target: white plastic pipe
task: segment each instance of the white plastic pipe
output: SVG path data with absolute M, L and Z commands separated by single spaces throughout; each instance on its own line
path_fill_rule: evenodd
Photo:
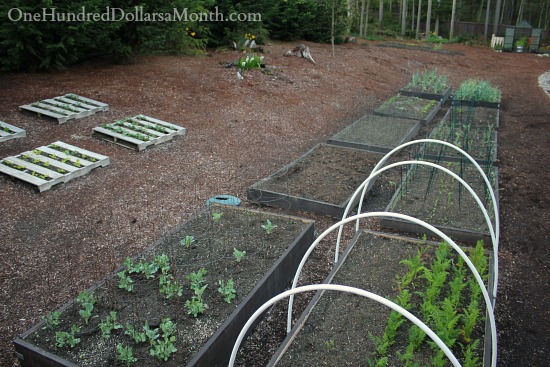
M 297 283 L 304 265 L 308 258 L 312 252 L 320 242 L 324 238 L 335 229 L 340 227 L 347 223 L 365 218 L 374 217 L 385 217 L 396 218 L 412 222 L 422 226 L 439 236 L 457 252 L 463 259 L 472 272 L 482 292 L 486 306 L 488 316 L 490 321 L 492 345 L 492 367 L 496 367 L 497 347 L 496 324 L 494 317 L 493 307 L 487 289 L 484 284 L 482 279 L 474 265 L 461 248 L 450 238 L 441 231 L 433 226 L 417 218 L 398 213 L 386 212 L 373 212 L 369 213 L 363 213 L 343 219 L 327 229 L 313 242 L 304 255 L 297 269 L 292 285 L 291 289 L 297 288 Z M 287 320 L 287 333 L 290 332 L 292 324 L 292 313 L 294 296 L 290 295 L 289 302 Z
M 325 284 L 319 284 L 317 285 L 309 285 L 291 289 L 280 294 L 274 297 L 262 305 L 249 319 L 239 334 L 232 351 L 228 366 L 233 367 L 235 362 L 236 356 L 243 339 L 248 330 L 257 318 L 266 310 L 278 301 L 295 294 L 311 291 L 326 290 L 345 292 L 368 298 L 385 305 L 404 316 L 412 322 L 428 335 L 443 351 L 454 367 L 461 367 L 459 362 L 450 350 L 434 332 L 420 320 L 405 309 L 391 301 L 385 298 L 370 292 L 361 289 L 343 285 Z
M 462 154 L 467 157 L 480 173 L 485 182 L 490 194 L 495 218 L 494 235 L 492 233 L 491 237 L 493 248 L 493 257 L 495 281 L 493 285 L 493 306 L 496 302 L 496 298 L 498 285 L 498 278 L 499 274 L 498 267 L 498 253 L 500 234 L 500 224 L 498 206 L 494 192 L 490 182 L 480 166 L 469 154 L 454 145 L 447 142 L 431 139 L 422 139 L 403 144 L 386 154 L 378 163 L 374 168 L 370 175 L 356 190 L 350 199 L 343 215 L 345 219 L 352 209 L 352 204 L 360 191 L 362 191 L 358 206 L 358 213 L 360 213 L 363 201 L 366 195 L 367 188 L 373 178 L 383 171 L 380 169 L 391 156 L 393 154 L 400 151 L 405 147 L 409 145 L 428 142 L 440 144 L 448 146 L 458 151 Z M 343 228 L 344 227 L 340 227 L 337 239 L 335 258 L 335 262 L 338 262 L 339 250 Z M 356 231 L 359 231 L 359 221 L 356 222 Z M 487 225 L 491 228 L 490 219 Z M 414 162 L 425 162 L 419 160 Z M 437 167 L 442 167 L 438 165 Z

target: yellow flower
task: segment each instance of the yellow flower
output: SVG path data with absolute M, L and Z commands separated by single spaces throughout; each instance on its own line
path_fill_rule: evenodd
M 187 27 L 184 29 L 187 31 L 189 31 L 189 28 Z
M 191 32 L 191 36 L 194 37 L 195 37 L 196 33 L 197 32 Z
M 253 36 L 252 34 L 251 39 L 254 40 L 255 38 L 254 34 Z

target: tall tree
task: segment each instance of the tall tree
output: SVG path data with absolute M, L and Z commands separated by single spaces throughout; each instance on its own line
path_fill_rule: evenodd
M 518 12 L 518 16 L 516 22 L 516 24 L 518 24 L 522 21 L 524 9 L 525 4 L 525 0 L 521 0 Z
M 362 0 L 361 8 L 360 13 L 360 24 L 359 35 L 362 36 L 363 34 L 363 27 L 365 8 L 365 0 Z
M 381 26 L 384 16 L 384 0 L 380 0 L 379 5 L 379 23 Z
M 490 10 L 491 0 L 487 0 L 486 16 L 485 20 L 484 35 L 484 39 L 487 40 L 488 38 L 488 29 L 490 14 Z
M 451 16 L 451 21 L 450 28 L 449 39 L 452 40 L 454 36 L 454 29 L 456 14 L 456 0 L 453 0 Z
M 428 4 L 426 20 L 426 37 L 429 37 L 430 33 L 431 23 L 432 2 L 432 0 L 428 0 Z
M 402 0 L 401 21 L 401 35 L 404 36 L 405 36 L 406 32 L 406 27 L 407 7 L 407 0 Z
M 496 37 L 497 36 L 499 23 L 501 7 L 501 4 L 502 0 L 497 0 L 495 12 L 493 22 L 493 33 Z
M 416 28 L 416 34 L 415 38 L 418 40 L 420 37 L 420 20 L 421 14 L 422 0 L 419 0 L 418 9 L 417 21 Z

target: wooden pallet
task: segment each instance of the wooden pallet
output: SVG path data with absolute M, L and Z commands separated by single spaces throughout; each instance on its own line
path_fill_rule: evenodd
M 40 192 L 47 190 L 58 183 L 65 182 L 88 173 L 94 168 L 107 166 L 110 162 L 109 157 L 105 156 L 71 145 L 58 141 L 49 145 L 40 147 L 33 150 L 22 153 L 16 156 L 6 157 L 0 161 L 0 172 L 4 173 L 36 186 Z
M 163 143 L 172 139 L 177 135 L 184 135 L 186 131 L 185 128 L 154 118 L 142 115 L 139 115 L 132 118 L 127 118 L 111 124 L 107 124 L 93 128 L 93 134 L 99 138 L 118 144 L 122 146 L 140 151 L 150 146 Z
M 96 113 L 97 112 L 107 110 L 109 106 L 107 104 L 84 97 L 70 93 L 63 96 L 55 97 L 51 99 L 47 99 L 36 102 L 29 105 L 18 106 L 20 110 L 25 110 L 37 113 L 39 116 L 43 115 L 51 117 L 57 120 L 59 124 L 60 124 L 72 119 L 76 119 L 88 116 Z
M 26 136 L 26 131 L 24 130 L 9 124 L 2 121 L 0 121 L 0 142 L 1 142 L 16 138 L 21 138 Z

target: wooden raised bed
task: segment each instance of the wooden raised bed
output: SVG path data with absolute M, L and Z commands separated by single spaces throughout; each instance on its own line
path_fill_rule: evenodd
M 406 87 L 399 90 L 399 94 L 406 96 L 411 96 L 420 98 L 424 99 L 440 101 L 443 105 L 451 95 L 451 87 L 447 87 L 442 93 L 438 93 L 427 91 L 423 91 L 419 89 L 413 89 Z
M 336 145 L 365 150 L 382 153 L 386 153 L 398 146 L 413 139 L 418 133 L 420 127 L 420 123 L 414 120 L 373 115 L 366 115 L 332 137 L 328 140 L 328 144 Z
M 284 208 L 295 211 L 304 211 L 341 218 L 355 190 L 369 175 L 374 167 L 383 156 L 382 154 L 350 148 L 319 144 L 299 158 L 273 174 L 253 184 L 247 191 L 247 197 L 250 201 L 265 205 Z M 373 186 L 376 180 L 374 180 L 369 184 L 369 189 Z M 360 198 L 356 198 L 354 207 Z
M 457 181 L 447 174 L 440 170 L 426 166 L 418 166 L 411 169 L 403 179 L 385 211 L 401 213 L 415 217 L 428 223 L 439 229 L 454 240 L 474 245 L 478 240 L 483 240 L 487 246 L 491 246 L 492 242 L 486 222 L 482 212 L 472 195 Z M 485 206 L 493 224 L 494 224 L 493 209 L 485 184 L 480 174 L 472 164 L 456 162 L 440 162 L 439 164 L 460 176 L 476 193 Z M 382 227 L 403 232 L 433 235 L 423 227 L 416 224 L 393 218 L 381 218 L 380 223 Z M 498 169 L 494 167 L 489 167 L 490 174 L 489 179 L 493 186 L 498 206 Z M 484 168 L 486 174 L 488 169 Z
M 48 190 L 55 185 L 89 173 L 92 169 L 109 165 L 110 163 L 109 157 L 80 148 L 72 145 L 58 141 L 49 145 L 40 147 L 33 150 L 22 153 L 16 156 L 6 157 L 0 161 L 0 172 L 29 183 L 37 187 L 40 192 Z
M 310 366 L 367 365 L 365 360 L 375 358 L 375 344 L 371 336 L 381 338 L 384 332 L 391 309 L 366 298 L 333 291 L 318 291 L 270 361 L 268 366 Z M 425 262 L 432 259 L 438 243 L 422 241 L 380 233 L 365 231 L 356 235 L 324 283 L 340 284 L 363 289 L 393 300 L 398 296 L 397 280 L 407 273 L 408 267 L 401 260 L 415 257 L 420 249 L 425 252 L 421 259 Z M 482 340 L 474 351 L 482 366 L 490 366 L 491 352 L 490 324 L 487 316 L 484 321 L 481 315 L 485 315 L 485 303 L 482 296 L 478 303 L 479 316 L 477 323 L 485 326 L 477 327 L 472 335 L 472 339 Z M 396 366 L 405 364 L 399 359 L 399 355 L 404 354 L 407 343 L 407 329 L 413 324 L 405 319 L 404 323 L 398 327 L 395 344 L 389 347 L 387 365 Z M 425 341 L 430 339 L 426 337 L 421 347 L 413 352 L 414 361 L 422 365 L 429 365 L 428 361 L 435 354 Z M 409 310 L 430 327 L 430 321 L 425 319 L 419 309 L 423 296 L 416 294 L 411 299 L 411 306 Z M 491 289 L 494 278 L 489 253 L 485 252 L 488 263 L 488 281 Z M 470 293 L 468 287 L 462 291 L 463 310 L 468 306 Z M 466 267 L 464 279 L 475 279 L 470 270 Z M 420 292 L 425 286 L 419 278 L 414 284 Z M 452 265 L 456 264 L 456 251 L 450 248 L 450 256 L 453 260 Z M 453 351 L 460 362 L 464 362 L 463 355 Z M 465 318 L 460 318 L 455 327 L 460 328 Z M 457 309 L 458 315 L 465 311 Z M 449 278 L 454 275 L 449 269 Z M 459 343 L 468 343 L 461 338 Z M 447 287 L 444 292 L 449 292 Z
M 26 135 L 26 131 L 24 130 L 2 121 L 0 121 L 0 142 L 6 141 L 12 139 L 25 137 Z
M 144 115 L 139 115 L 132 118 L 127 118 L 123 120 L 93 128 L 93 135 L 97 137 L 131 149 L 139 151 L 143 150 L 152 145 L 157 145 L 173 139 L 176 135 L 185 135 L 186 129 L 176 125 Z
M 314 239 L 314 221 L 294 217 L 224 205 L 212 204 L 198 212 L 189 220 L 171 231 L 147 250 L 133 258 L 134 265 L 140 260 L 148 262 L 159 254 L 168 254 L 175 281 L 184 286 L 182 297 L 176 295 L 168 299 L 159 293 L 159 274 L 148 280 L 143 276 L 128 273 L 134 280 L 135 288 L 131 293 L 118 287 L 118 280 L 117 271 L 89 290 L 97 299 L 90 322 L 87 326 L 79 315 L 80 304 L 73 300 L 59 309 L 61 323 L 54 331 L 47 329 L 44 321 L 38 323 L 15 340 L 14 344 L 22 367 L 49 366 L 84 366 L 105 367 L 124 364 L 117 361 L 115 346 L 119 343 L 133 347 L 133 355 L 138 358 L 137 366 L 200 366 L 207 367 L 227 365 L 235 341 L 241 329 L 254 311 L 270 298 L 285 290 L 303 255 Z M 168 317 L 176 324 L 177 332 L 174 344 L 177 349 L 165 363 L 151 356 L 149 342 L 138 343 L 125 333 L 127 322 L 135 326 L 136 330 L 146 322 L 152 327 L 157 327 L 160 320 Z M 202 297 L 209 306 L 205 313 L 196 318 L 189 314 L 185 302 L 192 295 L 186 275 L 201 268 L 207 269 L 205 280 L 208 285 Z M 68 331 L 74 323 L 83 329 L 78 336 L 82 341 L 73 348 L 55 348 L 55 331 Z M 110 339 L 102 338 L 98 325 L 112 311 L 116 311 L 123 329 L 112 331 Z M 225 302 L 217 291 L 219 279 L 235 279 L 236 298 L 230 303 Z M 277 226 L 269 236 L 262 227 L 268 220 Z M 234 247 L 247 254 L 237 263 L 233 256 Z M 187 247 L 181 242 L 188 234 L 195 237 L 191 246 Z M 213 213 L 223 213 L 218 221 L 213 218 Z
M 56 119 L 60 124 L 72 119 L 76 119 L 88 116 L 108 109 L 108 104 L 93 100 L 85 97 L 70 93 L 66 95 L 43 100 L 27 105 L 23 105 L 19 107 L 20 110 L 24 110 L 36 113 L 40 116 L 43 115 Z
M 374 111 L 375 116 L 376 115 L 411 119 L 420 121 L 424 125 L 428 124 L 435 116 L 441 107 L 441 102 L 437 101 L 424 99 L 416 97 L 406 96 L 398 94 L 388 100 Z
M 451 101 L 451 105 L 454 106 L 463 106 L 482 107 L 487 108 L 500 109 L 500 103 L 502 102 L 489 102 L 485 101 L 469 100 L 460 100 L 452 98 Z

